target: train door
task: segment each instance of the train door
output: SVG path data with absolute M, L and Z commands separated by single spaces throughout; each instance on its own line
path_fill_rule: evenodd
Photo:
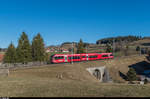
M 67 55 L 65 55 L 65 62 L 68 62 Z
M 87 60 L 88 62 L 89 58 L 88 60 L 88 54 L 86 54 Z

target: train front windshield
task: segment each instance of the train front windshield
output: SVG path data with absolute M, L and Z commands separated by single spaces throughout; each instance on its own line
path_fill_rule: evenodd
M 53 57 L 56 55 L 51 55 L 50 58 L 50 62 L 53 63 Z

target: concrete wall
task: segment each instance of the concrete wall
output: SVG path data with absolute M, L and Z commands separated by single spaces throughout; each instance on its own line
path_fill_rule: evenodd
M 100 75 L 99 76 L 98 78 L 101 78 L 97 80 L 99 80 L 99 82 L 112 82 L 112 79 L 110 78 L 109 71 L 107 70 L 105 66 L 101 67 L 95 67 L 87 68 L 86 70 L 92 75 L 96 77 L 95 75 L 94 75 L 97 70 L 99 70 Z
M 102 82 L 103 82 L 103 75 L 105 70 L 105 66 L 101 67 L 93 67 L 85 69 L 90 73 L 90 74 L 94 76 L 95 75 L 93 75 L 96 69 L 99 70 L 101 75 L 99 76 L 101 76 L 99 81 Z

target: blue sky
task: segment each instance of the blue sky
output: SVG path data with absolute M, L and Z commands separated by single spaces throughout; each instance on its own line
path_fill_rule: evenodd
M 19 37 L 24 30 L 29 36 L 30 41 L 38 32 L 40 32 L 45 41 L 45 45 L 53 45 L 60 44 L 67 41 L 73 41 L 78 42 L 81 37 L 85 42 L 94 43 L 99 39 L 102 38 L 115 36 L 134 35 L 150 36 L 150 0 L 0 0 L 0 47 L 5 48 L 9 45 L 11 41 L 16 45 Z

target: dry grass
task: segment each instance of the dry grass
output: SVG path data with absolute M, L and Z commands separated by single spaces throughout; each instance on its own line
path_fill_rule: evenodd
M 129 56 L 131 57 L 127 57 L 117 58 L 113 60 L 98 61 L 94 61 L 78 63 L 72 64 L 74 65 L 68 64 L 56 64 L 48 66 L 40 67 L 36 67 L 28 69 L 24 69 L 12 70 L 11 69 L 9 77 L 0 77 L 0 96 L 15 97 L 86 97 L 84 96 L 96 97 L 101 96 L 101 97 L 105 96 L 118 97 L 116 96 L 122 97 L 127 96 L 125 97 L 132 96 L 150 96 L 149 92 L 150 86 L 148 85 L 141 86 L 139 85 L 114 84 L 108 84 L 100 83 L 92 76 L 88 73 L 85 69 L 89 67 L 102 66 L 106 66 L 109 70 L 111 75 L 114 80 L 123 81 L 121 82 L 125 81 L 119 76 L 118 71 L 120 71 L 124 73 L 126 73 L 128 69 L 128 66 L 144 60 L 144 56 L 140 57 L 136 56 Z M 62 75 L 62 79 L 58 78 L 58 75 Z
M 130 45 L 137 46 L 144 43 L 149 43 L 150 41 L 150 39 L 145 39 L 141 40 L 135 41 L 131 43 L 130 44 Z

